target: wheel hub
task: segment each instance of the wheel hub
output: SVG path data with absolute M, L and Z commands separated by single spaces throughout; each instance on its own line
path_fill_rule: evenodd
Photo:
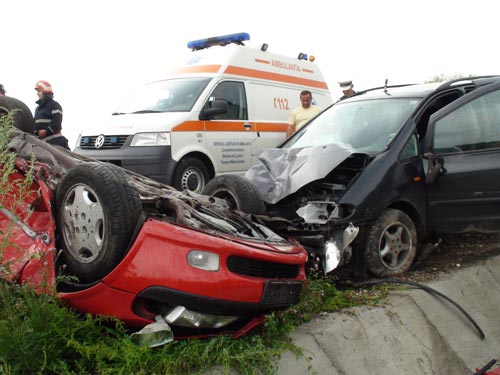
M 91 262 L 97 258 L 102 248 L 104 233 L 104 213 L 103 208 L 94 191 L 87 186 L 82 184 L 78 184 L 71 188 L 64 199 L 62 207 L 63 213 L 62 212 L 64 225 L 62 231 L 66 242 L 70 245 L 69 250 L 73 256 L 81 262 L 86 263 Z
M 194 168 L 189 168 L 185 173 L 182 178 L 181 184 L 183 190 L 187 190 L 199 193 L 202 189 L 205 183 L 204 178 L 201 172 Z

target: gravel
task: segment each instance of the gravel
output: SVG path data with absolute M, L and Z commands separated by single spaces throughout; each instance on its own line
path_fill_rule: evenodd
M 442 235 L 441 238 L 442 242 L 422 263 L 413 270 L 407 273 L 404 278 L 410 280 L 418 282 L 428 282 L 439 278 L 442 273 L 447 273 L 462 267 L 476 263 L 493 256 L 500 254 L 500 233 L 464 233 L 466 234 Z

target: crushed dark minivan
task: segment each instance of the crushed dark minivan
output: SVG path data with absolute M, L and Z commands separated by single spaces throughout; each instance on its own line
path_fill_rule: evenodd
M 324 272 L 353 278 L 390 277 L 404 273 L 420 261 L 437 245 L 440 233 L 458 233 L 472 231 L 487 232 L 500 231 L 500 75 L 457 79 L 445 83 L 387 86 L 361 92 L 346 100 L 333 104 L 277 148 L 264 151 L 258 163 L 250 168 L 244 176 L 222 175 L 209 182 L 203 194 L 225 199 L 232 207 L 254 214 L 276 231 L 295 237 L 320 263 Z

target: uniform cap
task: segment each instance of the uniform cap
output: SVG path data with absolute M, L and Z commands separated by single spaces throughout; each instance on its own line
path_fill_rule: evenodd
M 353 87 L 352 80 L 350 81 L 346 81 L 338 82 L 341 89 L 344 91 L 351 89 Z
M 39 90 L 46 94 L 49 93 L 53 93 L 52 87 L 49 82 L 43 80 L 36 82 L 35 90 Z

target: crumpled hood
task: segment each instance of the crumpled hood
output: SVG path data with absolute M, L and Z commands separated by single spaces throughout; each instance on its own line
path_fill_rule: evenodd
M 342 162 L 354 153 L 352 149 L 340 144 L 331 144 L 318 146 L 299 148 L 277 148 L 264 150 L 259 157 L 259 162 L 251 167 L 246 173 L 245 177 L 250 180 L 255 187 L 260 193 L 265 202 L 273 204 L 279 201 L 285 197 L 295 192 L 310 182 L 323 178 Z

